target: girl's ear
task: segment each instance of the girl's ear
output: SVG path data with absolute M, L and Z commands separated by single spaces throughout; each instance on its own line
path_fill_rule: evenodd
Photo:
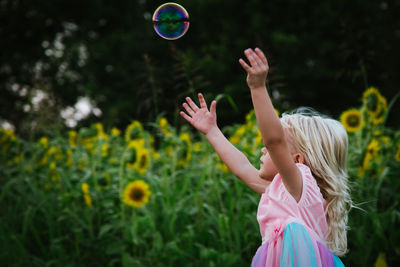
M 304 155 L 300 153 L 297 153 L 293 155 L 293 158 L 295 163 L 299 163 L 303 164 L 305 163 L 304 156 Z

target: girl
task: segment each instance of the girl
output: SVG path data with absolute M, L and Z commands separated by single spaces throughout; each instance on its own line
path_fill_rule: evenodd
M 265 147 L 262 150 L 261 162 L 259 170 L 252 166 L 246 157 L 227 140 L 218 127 L 216 121 L 216 101 L 212 101 L 209 112 L 203 96 L 199 93 L 200 109 L 188 96 L 183 106 L 188 114 L 180 112 L 181 116 L 197 129 L 204 134 L 219 156 L 233 173 L 252 189 L 261 195 L 257 215 L 262 239 L 262 243 L 253 258 L 252 266 L 344 266 L 338 257 L 344 255 L 347 250 L 347 240 L 346 236 L 348 209 L 351 203 L 347 181 L 346 161 L 347 155 L 347 135 L 343 126 L 337 121 L 314 114 L 284 114 L 280 120 L 275 112 L 267 91 L 265 83 L 269 68 L 267 60 L 262 51 L 257 48 L 254 50 L 248 49 L 244 52 L 250 65 L 240 58 L 239 62 L 247 73 L 247 79 L 258 124 Z

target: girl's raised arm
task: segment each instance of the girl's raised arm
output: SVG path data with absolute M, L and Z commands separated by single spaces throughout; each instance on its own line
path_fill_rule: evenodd
M 249 49 L 245 50 L 245 54 L 250 63 L 250 67 L 243 59 L 238 60 L 247 73 L 247 82 L 250 89 L 253 104 L 258 124 L 264 144 L 267 149 L 274 164 L 281 176 L 284 184 L 289 193 L 294 197 L 296 201 L 300 200 L 302 192 L 302 179 L 301 174 L 296 165 L 285 136 L 283 128 L 279 119 L 274 110 L 273 105 L 267 91 L 265 83 L 269 68 L 267 59 L 261 50 L 257 48 L 255 50 Z
M 233 173 L 235 175 L 243 181 L 246 185 L 259 194 L 263 194 L 269 182 L 264 180 L 259 177 L 258 171 L 249 161 L 246 156 L 230 143 L 220 130 L 216 122 L 216 101 L 211 102 L 210 111 L 208 111 L 207 105 L 202 94 L 198 94 L 200 104 L 200 108 L 194 103 L 190 97 L 186 98 L 187 103 L 182 103 L 187 113 L 187 114 L 181 110 L 180 115 L 194 127 L 205 135 L 208 140 L 221 159 Z

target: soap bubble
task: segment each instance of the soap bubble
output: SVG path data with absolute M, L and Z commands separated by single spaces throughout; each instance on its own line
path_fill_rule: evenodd
M 157 8 L 154 13 L 152 19 L 156 33 L 163 38 L 169 40 L 175 40 L 183 36 L 187 31 L 189 27 L 189 15 L 187 11 L 180 5 L 175 3 L 170 2 L 162 5 Z

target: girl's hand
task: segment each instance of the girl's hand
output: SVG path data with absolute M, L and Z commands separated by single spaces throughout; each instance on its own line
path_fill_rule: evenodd
M 194 127 L 205 135 L 212 129 L 217 126 L 216 119 L 216 100 L 212 101 L 210 107 L 210 111 L 208 111 L 207 105 L 202 94 L 199 92 L 198 96 L 200 104 L 200 108 L 192 101 L 190 97 L 186 97 L 187 103 L 183 103 L 183 106 L 189 115 L 182 111 L 181 110 L 180 115 Z
M 268 62 L 263 52 L 258 48 L 254 50 L 249 48 L 244 51 L 244 53 L 249 62 L 251 66 L 250 66 L 240 57 L 239 62 L 244 69 L 247 73 L 247 78 L 246 80 L 249 87 L 251 89 L 265 88 L 266 79 L 269 69 Z

